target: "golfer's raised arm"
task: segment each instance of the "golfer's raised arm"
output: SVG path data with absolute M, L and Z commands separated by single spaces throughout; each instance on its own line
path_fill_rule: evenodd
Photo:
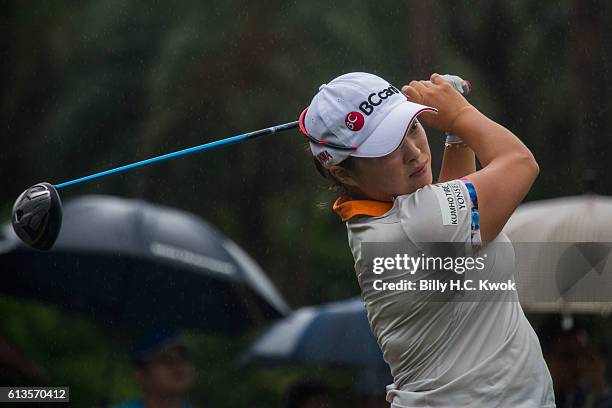
M 529 191 L 539 172 L 538 164 L 530 151 L 512 132 L 488 118 L 471 105 L 445 81 L 439 75 L 433 74 L 430 85 L 422 81 L 414 81 L 404 90 L 410 99 L 419 99 L 427 105 L 438 108 L 438 114 L 424 117 L 425 121 L 436 128 L 456 134 L 473 150 L 482 165 L 482 169 L 466 176 L 474 184 L 478 197 L 478 201 L 481 237 L 484 242 L 493 240 L 501 231 L 515 209 Z
M 462 143 L 455 144 L 457 145 L 448 144 L 445 146 L 440 173 L 438 179 L 438 183 L 444 182 L 464 177 L 476 171 L 476 167 L 474 151 Z
M 473 183 L 478 195 L 481 236 L 483 241 L 489 241 L 495 238 L 503 228 L 515 209 L 529 191 L 539 172 L 539 167 L 530 150 L 511 132 L 502 126 L 489 119 L 474 108 L 461 113 L 455 122 L 453 131 L 463 139 L 474 151 L 484 168 L 466 177 Z

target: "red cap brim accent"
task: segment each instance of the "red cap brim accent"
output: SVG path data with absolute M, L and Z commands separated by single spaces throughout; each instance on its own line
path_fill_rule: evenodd
M 302 112 L 299 117 L 299 129 L 302 134 L 306 136 L 309 136 L 304 123 L 305 116 L 308 110 L 308 107 L 306 107 Z
M 343 150 L 357 150 L 356 146 L 347 147 L 334 144 L 329 142 L 318 140 L 311 136 L 306 129 L 304 122 L 305 116 L 308 110 L 307 106 L 300 115 L 298 120 L 299 130 L 310 142 L 315 144 L 327 146 L 331 148 Z

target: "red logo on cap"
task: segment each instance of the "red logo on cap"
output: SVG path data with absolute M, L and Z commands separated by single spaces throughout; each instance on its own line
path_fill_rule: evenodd
M 354 111 L 349 113 L 348 113 L 345 118 L 345 124 L 350 130 L 354 131 L 358 131 L 362 129 L 364 125 L 365 121 L 363 114 L 359 112 Z

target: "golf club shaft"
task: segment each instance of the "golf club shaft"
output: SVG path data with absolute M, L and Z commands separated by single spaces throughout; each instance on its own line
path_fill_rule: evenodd
M 107 170 L 83 177 L 61 183 L 54 186 L 57 190 L 70 186 L 110 175 L 119 173 L 139 167 L 166 160 L 202 151 L 209 150 L 223 146 L 237 143 L 261 136 L 269 135 L 298 127 L 298 121 L 287 123 L 243 134 L 211 142 L 185 149 L 162 155 L 119 167 Z

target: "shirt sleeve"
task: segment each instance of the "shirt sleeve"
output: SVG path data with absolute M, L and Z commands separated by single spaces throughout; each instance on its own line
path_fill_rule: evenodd
M 480 229 L 477 196 L 475 188 L 469 179 L 463 178 L 442 183 L 429 185 L 422 188 L 411 194 L 398 197 L 401 225 L 407 235 L 414 242 L 455 242 L 470 243 L 474 245 L 481 245 Z

